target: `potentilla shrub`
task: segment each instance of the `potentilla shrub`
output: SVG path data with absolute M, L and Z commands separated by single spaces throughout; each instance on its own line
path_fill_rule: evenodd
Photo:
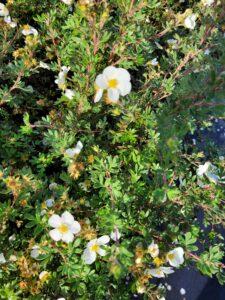
M 225 224 L 224 193 L 225 176 L 224 172 L 225 162 L 222 149 L 211 144 L 206 155 L 194 138 L 190 144 L 188 138 L 197 130 L 212 127 L 212 120 L 225 118 L 224 101 L 224 64 L 225 60 L 224 15 L 223 1 L 215 0 L 188 1 L 126 0 L 85 0 L 76 1 L 68 0 L 10 0 L 0 3 L 0 186 L 0 299 L 23 299 L 71 300 L 104 299 L 127 300 L 138 294 L 144 299 L 165 299 L 165 290 L 159 279 L 169 276 L 178 269 L 193 265 L 204 275 L 211 277 L 215 275 L 221 284 L 225 282 L 223 238 L 218 227 Z

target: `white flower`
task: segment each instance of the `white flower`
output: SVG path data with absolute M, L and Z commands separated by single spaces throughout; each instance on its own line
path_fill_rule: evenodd
M 62 66 L 60 71 L 58 75 L 58 77 L 55 81 L 55 82 L 58 86 L 60 89 L 64 89 L 65 87 L 67 73 L 69 72 L 70 68 L 71 67 Z
M 195 28 L 196 24 L 197 15 L 196 14 L 192 14 L 188 16 L 187 16 L 184 21 L 184 26 L 189 29 L 193 30 Z
M 48 208 L 49 206 L 49 208 L 52 207 L 54 204 L 54 199 L 52 198 L 48 199 L 45 201 L 45 202 Z
M 35 245 L 34 247 L 33 245 L 30 255 L 32 258 L 37 258 L 39 256 L 40 252 L 40 247 L 38 245 Z
M 135 263 L 137 264 L 141 264 L 142 262 L 142 257 L 138 257 L 137 259 L 136 257 Z
M 153 242 L 155 241 L 152 241 L 152 242 L 148 248 L 148 252 L 152 257 L 153 258 L 157 257 L 159 254 L 159 249 L 158 245 Z
M 204 52 L 205 55 L 209 55 L 211 51 L 209 50 L 211 49 L 206 49 Z
M 6 6 L 2 3 L 0 3 L 0 16 L 3 17 L 10 15 L 9 14 L 9 12 Z
M 168 39 L 167 42 L 169 44 L 176 44 L 177 42 L 177 40 L 175 39 Z
M 13 262 L 17 261 L 17 257 L 14 255 L 10 255 L 9 260 L 9 261 Z
M 212 172 L 207 172 L 206 175 L 209 180 L 214 183 L 222 182 L 220 180 L 220 177 Z
M 91 184 L 90 185 L 90 181 L 86 180 L 84 182 L 80 182 L 78 185 L 80 186 L 83 191 L 88 192 Z
M 206 174 L 210 166 L 212 165 L 210 161 L 208 161 L 203 165 L 199 165 L 198 169 L 196 171 L 197 176 L 201 177 L 205 174 Z
M 44 208 L 42 211 L 41 209 L 40 215 L 42 216 L 46 214 L 47 212 Z
M 74 91 L 70 89 L 66 89 L 65 92 L 65 94 L 64 95 L 71 100 L 72 100 L 75 95 L 75 92 Z
M 180 289 L 180 294 L 183 295 L 187 294 L 186 293 L 186 290 L 183 288 Z
M 12 242 L 16 240 L 16 235 L 14 234 L 9 237 L 9 241 Z
M 150 61 L 151 65 L 155 66 L 158 65 L 158 61 L 157 58 L 155 58 Z
M 62 2 L 68 5 L 71 5 L 73 2 L 73 0 L 61 0 Z
M 97 90 L 97 92 L 95 96 L 94 102 L 98 102 L 101 98 L 104 90 L 107 90 L 107 95 L 109 100 L 113 102 L 117 102 L 119 99 L 119 95 L 124 96 L 130 93 L 131 90 L 130 75 L 128 71 L 122 68 L 118 68 L 111 66 L 109 66 L 104 69 L 103 73 L 97 76 L 95 82 Z
M 4 17 L 4 21 L 11 27 L 13 28 L 17 26 L 17 23 L 11 20 L 11 19 L 10 15 L 8 15 Z
M 145 23 L 150 23 L 151 22 L 149 16 L 147 16 L 145 20 L 147 22 Z
M 197 170 L 196 173 L 198 177 L 202 178 L 204 174 L 210 181 L 214 183 L 218 183 L 219 182 L 224 183 L 224 182 L 220 180 L 224 178 L 220 178 L 220 176 L 216 173 L 218 173 L 218 169 L 209 161 L 207 161 L 204 165 L 200 165 Z
M 50 70 L 50 66 L 42 61 L 40 61 L 39 66 L 42 68 Z
M 165 276 L 165 275 L 174 273 L 174 270 L 170 267 L 158 267 L 160 268 L 150 269 L 146 269 L 145 273 L 154 277 L 160 278 L 164 278 Z
M 73 148 L 70 148 L 65 151 L 66 154 L 71 158 L 72 158 L 76 155 L 78 155 L 81 151 L 83 147 L 83 145 L 81 141 L 78 141 L 77 145 Z
M 56 184 L 58 183 L 52 182 L 53 183 L 49 184 L 49 190 L 53 190 L 57 188 L 58 185 Z
M 103 249 L 100 247 L 103 246 L 107 244 L 110 240 L 109 236 L 107 235 L 105 235 L 101 237 L 100 238 L 91 240 L 87 245 L 87 248 L 85 249 L 82 257 L 85 263 L 88 264 L 92 264 L 96 259 L 98 253 L 100 256 L 104 256 L 108 253 Z
M 182 264 L 184 263 L 184 251 L 182 247 L 178 247 L 173 250 L 167 253 L 166 258 L 170 265 L 174 267 L 178 267 Z
M 23 26 L 22 34 L 26 36 L 29 35 L 33 34 L 33 35 L 37 36 L 38 35 L 38 31 L 33 27 L 29 25 L 24 25 L 26 26 Z
M 59 298 L 56 300 L 67 300 L 64 298 Z
M 61 217 L 60 216 L 55 214 L 51 216 L 49 220 L 48 219 L 48 224 L 55 229 L 51 230 L 49 234 L 54 241 L 58 241 L 62 240 L 66 243 L 72 242 L 74 239 L 74 235 L 80 232 L 81 228 L 80 224 L 78 222 L 74 220 L 74 217 L 67 211 L 63 213 Z
M 183 177 L 181 176 L 178 177 L 180 185 L 180 186 L 184 186 L 185 188 L 185 182 L 183 181 Z
M 2 264 L 6 263 L 6 261 L 5 257 L 3 253 L 0 253 L 0 264 Z
M 169 45 L 169 47 L 170 45 L 172 49 L 177 49 L 178 47 L 177 43 L 179 42 L 175 39 L 168 39 L 167 42 Z
M 112 233 L 111 231 L 110 238 L 114 241 L 118 241 L 120 239 L 121 235 L 118 229 L 119 228 L 115 228 L 115 229 Z
M 202 4 L 205 6 L 209 6 L 213 4 L 214 2 L 214 0 L 201 0 Z
M 17 26 L 17 22 L 13 21 L 9 23 L 9 25 L 11 28 L 15 28 Z
M 49 273 L 46 271 L 42 271 L 39 275 L 40 282 L 41 281 L 43 282 L 46 281 L 49 276 Z
M 139 285 L 137 288 L 137 293 L 142 294 L 146 292 L 146 289 L 144 285 L 142 286 L 143 285 Z

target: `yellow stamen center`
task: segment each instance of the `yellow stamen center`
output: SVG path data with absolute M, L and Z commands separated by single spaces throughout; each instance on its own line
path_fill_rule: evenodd
M 173 255 L 175 254 L 170 253 L 172 254 L 168 254 L 168 259 L 173 260 L 175 256 Z
M 155 257 L 157 258 L 154 258 L 153 263 L 158 267 L 163 263 L 161 259 L 159 257 Z
M 97 244 L 95 244 L 91 246 L 91 251 L 96 252 L 99 250 L 99 245 Z
M 69 230 L 68 226 L 64 224 L 63 224 L 59 226 L 58 229 L 62 235 L 63 234 L 64 234 L 68 232 Z
M 25 30 L 30 30 L 30 25 L 24 25 L 23 28 Z
M 110 79 L 112 80 L 108 80 L 108 87 L 111 88 L 116 88 L 118 85 L 118 81 L 115 79 Z

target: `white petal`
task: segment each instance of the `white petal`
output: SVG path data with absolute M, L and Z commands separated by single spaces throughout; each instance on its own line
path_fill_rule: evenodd
M 151 65 L 155 66 L 158 65 L 158 61 L 157 58 L 155 58 L 151 60 Z
M 117 71 L 118 69 L 117 68 L 112 66 L 109 66 L 105 68 L 103 72 L 103 75 L 107 78 L 105 79 L 109 79 L 115 77 L 116 73 L 117 75 Z
M 71 158 L 73 158 L 76 153 L 76 152 L 75 148 L 70 148 L 66 149 L 65 153 Z
M 176 44 L 178 41 L 175 39 L 168 39 L 167 42 L 169 44 Z
M 74 234 L 76 234 L 80 232 L 81 228 L 80 224 L 78 223 L 80 222 L 74 221 L 73 223 L 69 225 L 69 230 Z
M 120 92 L 121 95 L 124 96 L 130 93 L 131 91 L 132 86 L 131 85 L 130 81 L 125 81 L 127 82 L 122 81 L 124 82 L 119 82 L 118 88 Z
M 43 210 L 41 210 L 40 215 L 42 216 L 46 214 L 47 212 L 45 209 Z
M 131 79 L 131 77 L 129 73 L 126 69 L 120 68 L 117 69 L 117 75 L 120 82 L 120 80 L 125 81 L 130 81 Z
M 161 269 L 163 273 L 167 274 L 171 274 L 175 272 L 174 271 L 171 267 L 160 267 L 160 269 Z
M 58 79 L 55 80 L 55 83 L 60 87 L 64 86 L 65 84 L 65 77 L 63 76 L 59 76 Z
M 87 248 L 89 248 L 95 244 L 97 243 L 97 239 L 95 239 L 91 240 L 89 243 L 88 241 Z
M 15 28 L 17 26 L 17 22 L 11 21 L 13 22 L 10 22 L 9 26 L 12 28 Z
M 32 258 L 37 258 L 38 257 L 40 252 L 39 249 L 40 248 L 37 246 L 35 247 L 38 247 L 38 248 L 34 248 L 33 246 L 32 250 L 33 249 L 30 254 Z
M 38 35 L 38 32 L 35 28 L 31 27 L 31 31 L 35 36 Z
M 108 88 L 108 96 L 109 100 L 113 102 L 117 102 L 119 99 L 119 93 L 118 89 L 114 89 L 110 88 L 109 90 Z
M 4 17 L 4 21 L 8 24 L 11 23 L 11 17 L 8 15 Z
M 187 17 L 186 18 L 184 21 L 184 26 L 190 29 L 194 29 L 196 25 L 195 19 L 196 21 L 196 16 L 197 15 L 193 14 Z
M 114 241 L 118 241 L 120 239 L 121 235 L 118 229 L 115 229 L 112 233 L 111 231 L 110 238 Z
M 102 74 L 101 74 L 97 76 L 95 82 L 95 83 L 97 86 L 98 87 L 101 89 L 106 89 L 107 87 L 107 81 L 106 77 Z
M 69 225 L 73 224 L 74 220 L 74 218 L 71 213 L 70 213 L 66 211 L 66 212 L 63 213 L 61 217 L 62 221 L 62 223 Z
M 42 278 L 48 274 L 48 272 L 47 271 L 43 271 L 39 274 L 39 278 L 41 281 Z
M 3 17 L 8 15 L 9 13 L 8 9 L 6 7 L 3 3 L 0 3 L 0 16 Z
M 173 250 L 169 252 L 168 252 L 167 256 L 167 260 L 171 266 L 175 267 L 179 267 L 180 265 L 184 263 L 184 256 L 183 258 L 184 252 L 182 247 L 178 247 Z M 171 255 L 172 257 L 172 258 L 170 257 Z
M 31 35 L 32 34 L 36 36 L 37 34 L 38 36 L 38 32 L 34 27 L 30 26 L 29 27 L 27 30 L 26 28 L 22 30 L 23 35 L 28 36 L 26 35 Z
M 105 235 L 97 239 L 97 244 L 99 245 L 103 245 L 107 244 L 110 240 L 110 237 L 107 235 Z
M 62 235 L 59 231 L 58 229 L 54 229 L 50 231 L 49 234 L 51 238 L 55 241 L 58 241 L 62 239 Z
M 66 242 L 64 243 L 69 243 L 73 241 L 74 239 L 74 234 L 73 236 L 72 232 L 68 231 L 67 233 L 63 234 L 62 235 L 62 241 Z
M 45 63 L 42 61 L 40 61 L 39 66 L 42 68 L 50 70 L 50 69 L 49 65 Z
M 103 89 L 98 89 L 95 95 L 94 99 L 94 103 L 95 103 L 99 102 L 102 97 L 103 93 Z
M 105 256 L 107 254 L 106 250 L 102 249 L 103 248 L 98 248 L 100 249 L 96 252 L 101 256 Z
M 74 91 L 70 89 L 66 89 L 65 92 L 65 94 L 64 94 L 68 99 L 72 100 L 75 95 L 75 92 Z
M 48 199 L 45 201 L 45 202 L 48 208 L 49 206 L 49 208 L 52 207 L 54 204 L 54 199 L 52 198 Z
M 220 178 L 218 175 L 214 174 L 211 172 L 207 172 L 206 175 L 210 181 L 214 183 L 218 183 L 218 182 Z
M 165 275 L 161 269 L 160 268 L 157 268 L 153 269 L 146 269 L 145 273 L 154 277 L 160 278 L 164 278 L 165 276 Z
M 210 161 L 208 161 L 203 165 L 199 165 L 198 169 L 196 170 L 196 174 L 199 176 L 201 176 L 205 174 L 208 170 L 211 165 L 212 165 Z
M 81 141 L 78 141 L 78 142 L 75 148 L 74 147 L 75 154 L 79 154 L 81 151 L 83 147 L 83 145 Z
M 63 2 L 68 5 L 71 5 L 73 1 L 74 0 L 60 0 Z
M 57 188 L 57 183 L 53 182 L 50 184 L 49 185 L 49 190 L 53 190 Z
M 59 227 L 62 223 L 61 219 L 59 215 L 53 214 L 55 215 L 53 215 L 49 218 L 48 223 L 51 227 L 55 228 Z
M 91 252 L 88 248 L 86 249 L 85 249 L 83 253 L 82 258 L 86 264 L 92 264 L 96 259 L 96 253 L 92 251 Z
M 154 242 L 153 240 L 151 244 L 148 248 L 148 251 L 152 257 L 153 258 L 157 257 L 159 254 L 159 250 L 158 245 L 154 243 Z
M 2 264 L 6 263 L 6 260 L 3 253 L 0 253 L 0 264 Z
M 61 69 L 60 73 L 59 71 L 60 76 L 66 76 L 70 69 L 70 67 L 62 66 Z

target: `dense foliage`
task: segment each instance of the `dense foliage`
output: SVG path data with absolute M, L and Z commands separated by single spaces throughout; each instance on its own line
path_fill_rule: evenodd
M 66 299 L 110 299 L 121 300 L 132 299 L 133 294 L 141 293 L 144 299 L 163 299 L 166 290 L 159 288 L 155 277 L 162 277 L 179 267 L 193 265 L 204 275 L 217 277 L 220 283 L 225 283 L 223 259 L 224 245 L 219 225 L 225 225 L 224 159 L 223 150 L 210 143 L 205 152 L 190 136 L 197 130 L 212 127 L 212 119 L 225 119 L 224 100 L 224 82 L 225 50 L 223 1 L 216 0 L 188 1 L 168 0 L 82 0 L 73 2 L 69 0 L 9 0 L 0 6 L 0 230 L 0 299 L 56 299 L 62 297 Z M 96 79 L 109 65 L 121 69 L 118 78 L 109 80 L 104 91 Z M 126 89 L 117 102 L 117 92 L 109 93 L 119 81 Z M 171 261 L 177 254 L 178 262 Z M 112 67 L 110 73 L 119 70 Z

